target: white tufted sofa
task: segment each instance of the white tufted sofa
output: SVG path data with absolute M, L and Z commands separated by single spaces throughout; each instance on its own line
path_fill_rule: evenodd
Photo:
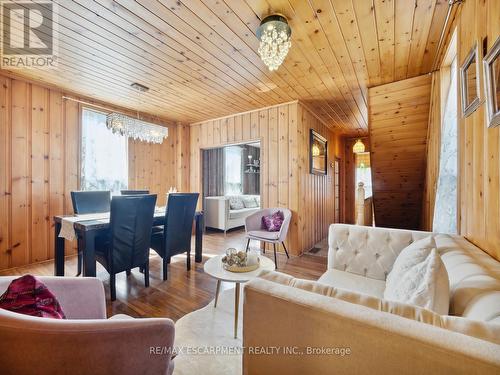
M 335 355 L 325 356 L 284 355 L 279 357 L 244 354 L 244 374 L 291 373 L 351 373 L 364 374 L 393 373 L 418 374 L 429 373 L 452 374 L 500 374 L 500 263 L 460 236 L 414 231 L 335 224 L 329 228 L 329 249 L 327 270 L 318 281 L 301 280 L 275 272 L 262 275 L 246 284 L 244 291 L 244 322 L 243 327 L 244 347 L 263 346 L 326 347 L 349 347 L 352 355 L 347 359 Z M 423 308 L 383 299 L 386 278 L 400 251 L 412 242 L 433 234 L 439 252 L 448 273 L 450 285 L 450 302 L 449 315 L 441 315 Z
M 357 226 L 341 224 L 330 225 L 329 237 L 328 271 L 317 281 L 331 285 L 352 289 L 382 298 L 385 287 L 385 280 L 401 250 L 414 241 L 424 238 L 433 233 L 427 232 Z M 434 234 L 436 245 L 448 273 L 450 285 L 450 314 L 478 320 L 494 322 L 500 324 L 500 263 L 459 235 Z

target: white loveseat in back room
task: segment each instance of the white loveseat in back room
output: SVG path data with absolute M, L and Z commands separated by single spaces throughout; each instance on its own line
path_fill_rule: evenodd
M 260 355 L 246 350 L 243 355 L 243 374 L 250 374 L 425 374 L 500 374 L 500 262 L 496 260 L 460 236 L 414 231 L 335 224 L 329 228 L 329 250 L 327 271 L 316 281 L 302 280 L 277 272 L 266 272 L 246 284 L 244 289 L 243 344 L 244 348 L 296 348 L 296 352 L 277 352 L 273 355 Z M 385 299 L 386 279 L 401 251 L 413 242 L 434 236 L 435 248 L 441 259 L 449 279 L 449 291 L 444 298 L 449 300 L 448 314 L 441 315 L 426 308 Z
M 205 226 L 211 228 L 222 230 L 225 232 L 230 229 L 246 225 L 245 224 L 245 218 L 255 212 L 260 210 L 260 195 L 235 195 L 231 196 L 211 196 L 205 198 Z

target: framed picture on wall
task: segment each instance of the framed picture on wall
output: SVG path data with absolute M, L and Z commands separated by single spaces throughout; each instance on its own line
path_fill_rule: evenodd
M 470 51 L 460 69 L 462 106 L 462 116 L 467 117 L 477 109 L 480 103 L 479 94 L 480 89 L 479 86 L 479 74 L 478 51 L 477 43 L 476 43 Z
M 310 173 L 318 175 L 326 175 L 327 173 L 328 158 L 327 151 L 327 142 L 326 138 L 322 136 L 318 133 L 312 129 L 310 129 Z
M 499 59 L 500 51 L 500 37 L 498 37 L 493 46 L 483 60 L 484 73 L 487 109 L 488 127 L 494 127 L 500 125 L 500 63 Z

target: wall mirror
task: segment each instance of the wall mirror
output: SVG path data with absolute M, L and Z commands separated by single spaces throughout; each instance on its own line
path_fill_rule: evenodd
M 310 170 L 311 174 L 323 175 L 327 175 L 327 141 L 328 140 L 312 129 L 310 131 Z
M 479 105 L 479 76 L 478 53 L 477 43 L 470 51 L 461 67 L 461 79 L 462 113 L 463 117 L 466 117 L 475 111 Z
M 498 58 L 500 54 L 500 36 L 496 41 L 491 49 L 485 57 L 483 63 L 484 68 L 485 84 L 487 108 L 488 127 L 494 127 L 500 125 L 500 62 Z

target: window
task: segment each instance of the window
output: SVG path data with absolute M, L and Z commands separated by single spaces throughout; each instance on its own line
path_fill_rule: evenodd
M 457 64 L 456 59 L 451 63 L 449 88 L 444 108 L 443 122 L 441 130 L 441 138 L 439 167 L 433 225 L 433 231 L 448 233 L 457 233 L 457 181 L 458 165 L 457 161 L 458 141 L 457 108 Z
M 365 199 L 372 196 L 372 182 L 371 173 L 370 154 L 369 152 L 359 153 L 355 154 L 356 170 L 356 183 L 355 188 L 357 192 L 358 184 L 359 182 L 363 182 L 365 191 Z
M 225 195 L 237 195 L 242 194 L 242 148 L 239 146 L 231 146 L 224 148 L 225 156 Z
M 128 185 L 128 145 L 127 138 L 114 133 L 106 127 L 106 114 L 88 109 L 84 109 L 82 115 L 82 136 L 81 159 L 81 190 L 110 190 L 113 192 L 118 192 L 122 189 L 126 189 Z

